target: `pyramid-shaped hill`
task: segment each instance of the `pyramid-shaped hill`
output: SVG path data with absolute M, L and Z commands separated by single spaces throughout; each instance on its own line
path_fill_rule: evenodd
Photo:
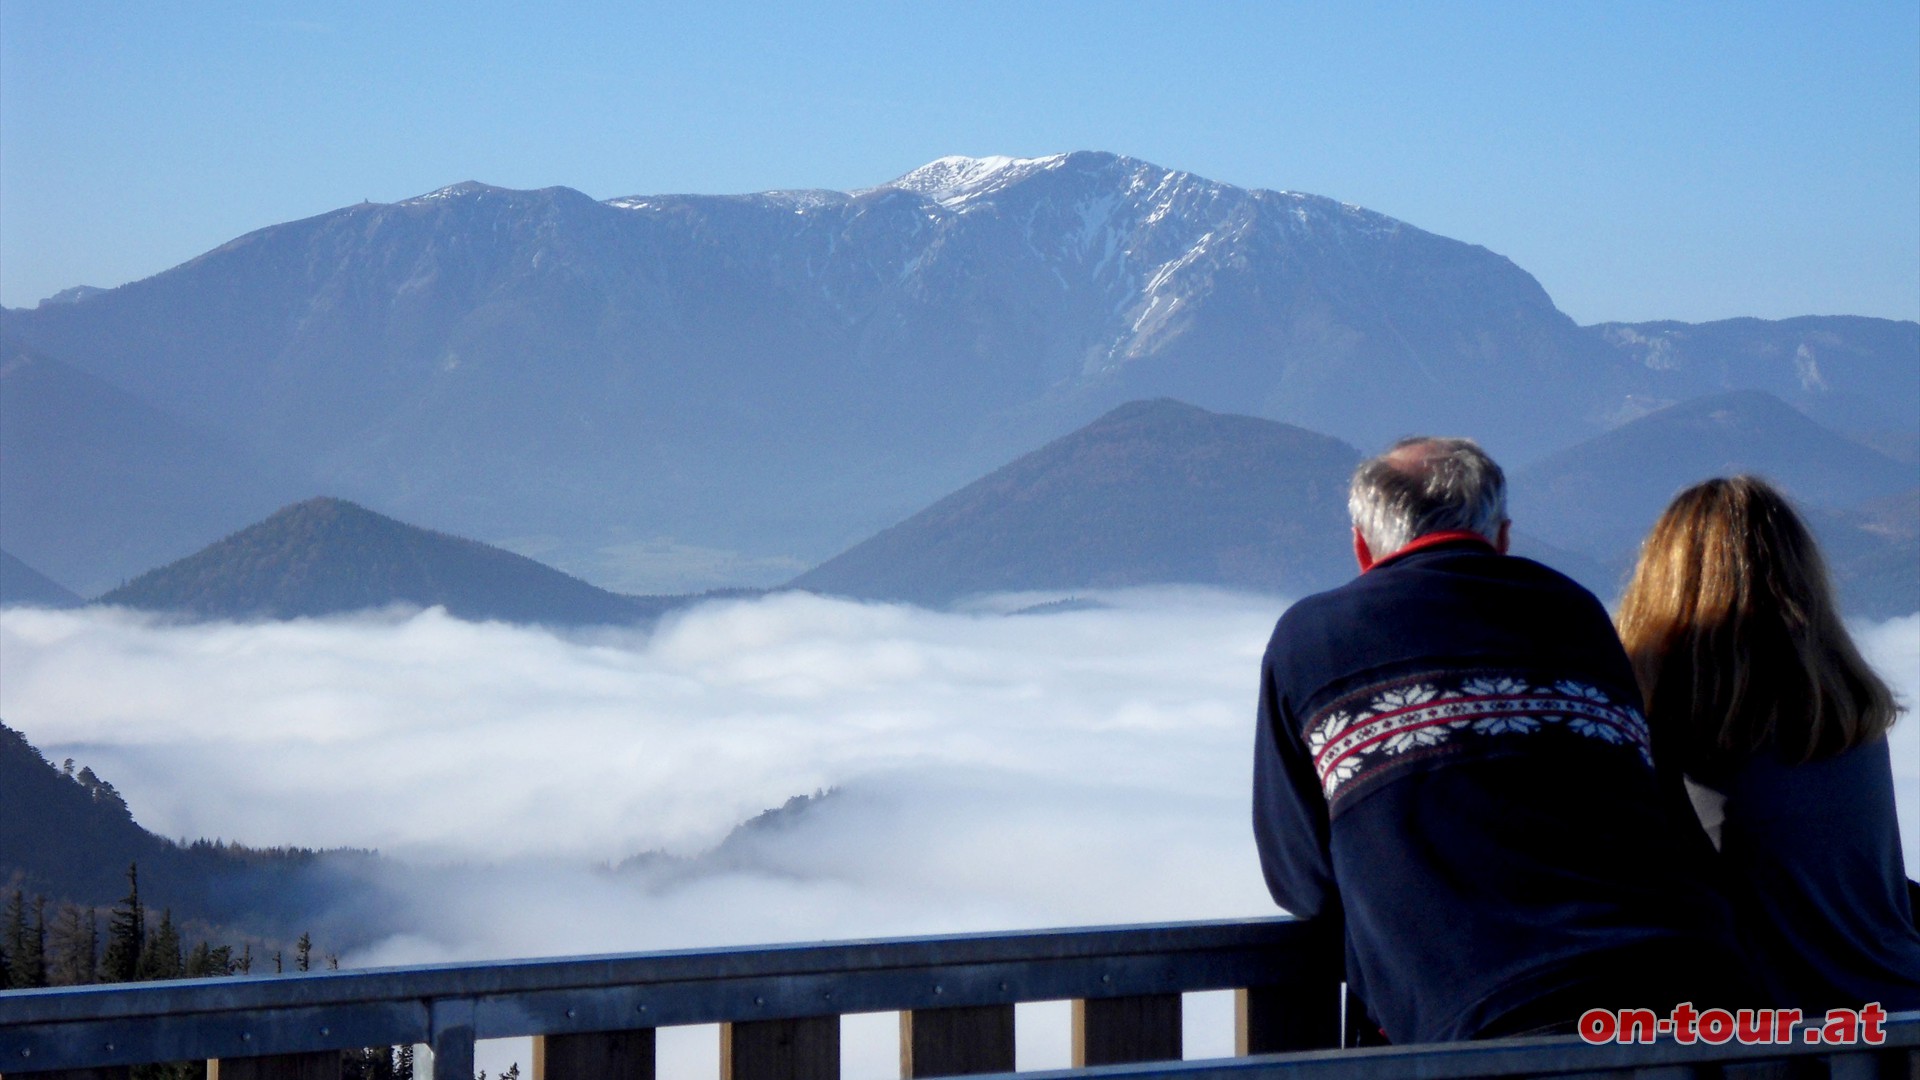
M 1533 531 L 1552 543 L 1593 556 L 1611 565 L 1630 563 L 1640 542 L 1675 493 L 1706 478 L 1744 473 L 1764 476 L 1807 508 L 1852 508 L 1913 487 L 1913 468 L 1836 434 L 1772 395 L 1759 391 L 1738 391 L 1697 398 L 1651 413 L 1523 469 L 1513 486 L 1515 528 Z
M 791 587 L 854 597 L 938 604 L 984 592 L 1192 583 L 1298 594 L 1335 585 L 1353 574 L 1345 503 L 1348 480 L 1361 455 L 1340 440 L 1278 422 L 1207 411 L 1169 399 L 1127 403 L 1072 434 L 1045 445 L 797 578 Z
M 149 572 L 100 598 L 100 603 L 217 618 L 287 618 L 328 615 L 399 604 L 442 607 L 462 619 L 569 625 L 630 622 L 656 612 L 665 601 L 610 593 L 527 558 L 470 540 L 411 526 L 340 499 L 317 498 L 293 505 L 184 559 Z
M 66 608 L 80 605 L 83 601 L 80 597 L 5 550 L 0 548 L 0 606 L 18 605 L 57 608 Z

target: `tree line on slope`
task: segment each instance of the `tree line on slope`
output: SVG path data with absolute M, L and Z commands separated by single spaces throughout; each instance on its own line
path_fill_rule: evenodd
M 149 927 L 149 913 L 140 896 L 137 862 L 127 868 L 128 893 L 109 911 L 103 940 L 99 908 L 64 901 L 55 906 L 52 922 L 48 920 L 49 899 L 42 894 L 29 901 L 23 889 L 15 889 L 0 919 L 0 989 L 24 989 L 254 974 L 256 961 L 250 941 L 238 949 L 203 938 L 189 950 L 170 907 L 163 908 L 158 925 Z M 366 1047 L 345 1052 L 343 1080 L 413 1080 L 413 1048 L 407 1047 Z M 208 1073 L 206 1062 L 176 1062 L 135 1066 L 132 1080 L 205 1080 Z M 310 972 L 315 958 L 311 934 L 303 932 L 292 948 L 291 965 L 295 972 Z M 284 973 L 288 959 L 278 948 L 262 960 L 275 974 Z M 328 952 L 320 957 L 327 969 L 338 970 L 339 956 Z

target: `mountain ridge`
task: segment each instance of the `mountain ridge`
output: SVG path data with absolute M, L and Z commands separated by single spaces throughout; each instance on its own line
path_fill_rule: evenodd
M 1116 154 L 1080 151 L 1037 159 L 940 159 L 871 189 L 594 198 L 565 187 L 521 192 L 467 181 L 394 204 L 361 204 L 252 232 L 167 272 L 110 291 L 1 315 L 6 332 L 179 415 L 227 433 L 267 464 L 299 471 L 297 495 L 324 489 L 427 526 L 494 542 L 557 537 L 540 551 L 562 569 L 632 593 L 702 587 L 607 553 L 655 537 L 735 553 L 741 565 L 812 564 L 990 470 L 1131 400 L 1173 397 L 1213 411 L 1256 415 L 1372 446 L 1411 430 L 1465 431 L 1514 464 L 1550 453 L 1632 415 L 1725 383 L 1768 385 L 1808 347 L 1828 384 L 1795 393 L 1875 403 L 1877 431 L 1903 398 L 1905 329 L 1824 324 L 1734 337 L 1636 324 L 1578 328 L 1530 275 L 1499 254 L 1322 196 L 1236 187 Z M 1669 365 L 1645 342 L 1670 339 L 1666 355 L 1710 354 L 1701 363 Z M 1756 360 L 1710 371 L 1719 350 L 1752 348 Z

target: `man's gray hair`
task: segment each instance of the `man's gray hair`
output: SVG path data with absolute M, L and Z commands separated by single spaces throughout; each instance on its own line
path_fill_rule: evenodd
M 1349 508 L 1352 521 L 1375 558 L 1384 558 L 1430 532 L 1468 530 L 1496 543 L 1501 524 L 1507 520 L 1504 473 L 1473 439 L 1419 436 L 1399 440 L 1387 452 L 1363 463 L 1355 472 L 1350 485 Z

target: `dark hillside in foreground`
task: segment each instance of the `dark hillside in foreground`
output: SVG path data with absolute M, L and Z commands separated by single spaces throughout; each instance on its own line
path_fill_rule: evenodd
M 375 932 L 378 903 L 364 883 L 371 853 L 252 849 L 204 842 L 183 846 L 141 828 L 112 784 L 68 760 L 62 768 L 52 765 L 17 731 L 0 723 L 0 890 L 105 909 L 126 895 L 128 865 L 138 863 L 143 900 L 156 913 L 171 907 L 176 918 L 268 937 L 290 939 L 304 929 L 326 929 L 325 939 L 340 946 Z
M 939 604 L 981 592 L 1194 583 L 1298 594 L 1335 584 L 1352 574 L 1345 505 L 1347 480 L 1361 455 L 1342 441 L 1274 421 L 1214 413 L 1162 398 L 1120 406 L 1091 424 L 1007 465 L 802 576 L 791 586 L 853 597 Z
M 288 618 L 322 616 L 400 604 L 442 607 L 462 619 L 567 625 L 627 623 L 658 613 L 674 601 L 609 593 L 522 556 L 470 540 L 411 526 L 339 499 L 319 498 L 296 504 L 189 557 L 147 573 L 100 598 L 101 603 L 218 618 Z

